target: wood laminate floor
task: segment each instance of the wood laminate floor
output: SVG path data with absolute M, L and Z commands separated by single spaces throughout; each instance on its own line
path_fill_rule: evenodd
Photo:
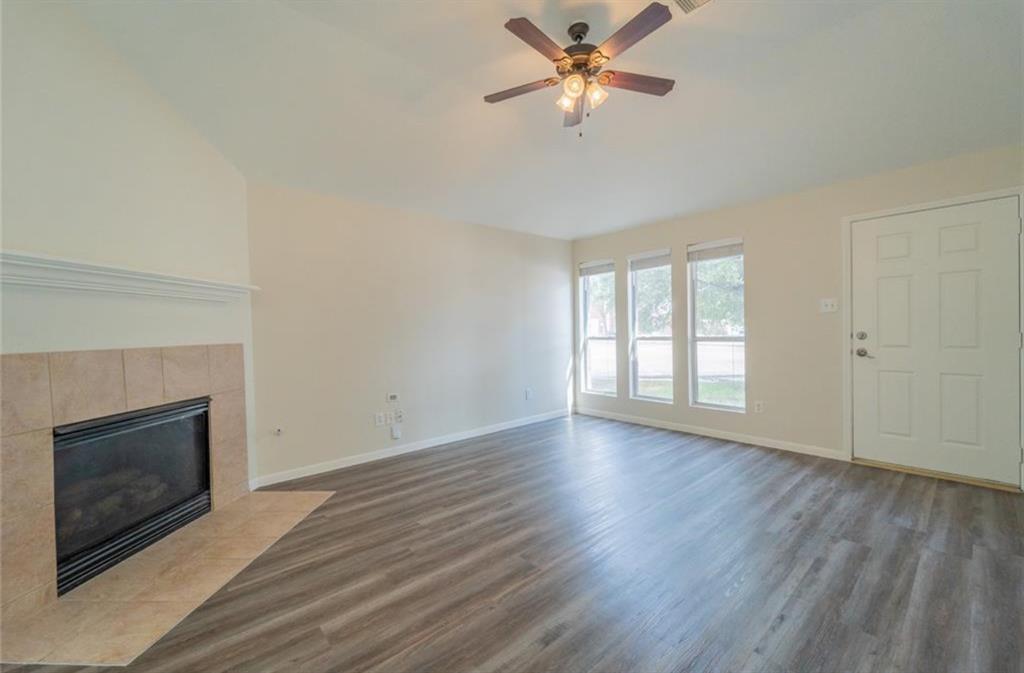
M 338 492 L 125 670 L 133 672 L 214 671 L 350 672 L 459 671 L 947 671 L 1024 672 L 1024 497 L 960 484 L 577 415 L 289 483 L 284 488 Z M 99 669 L 7 667 L 18 673 Z

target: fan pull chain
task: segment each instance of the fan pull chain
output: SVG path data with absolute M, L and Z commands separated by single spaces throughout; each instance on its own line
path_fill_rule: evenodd
M 582 140 L 583 136 L 583 120 L 581 120 L 581 121 L 578 132 L 578 140 Z M 590 117 L 590 112 L 586 112 L 584 116 L 585 119 Z

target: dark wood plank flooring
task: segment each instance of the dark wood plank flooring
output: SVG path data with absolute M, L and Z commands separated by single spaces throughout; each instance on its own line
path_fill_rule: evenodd
M 129 667 L 127 671 L 438 672 L 471 671 L 832 671 L 1024 672 L 1024 497 L 944 481 L 577 415 L 290 483 L 278 488 L 335 490 L 339 492 Z M 67 667 L 6 667 L 18 673 L 97 670 Z

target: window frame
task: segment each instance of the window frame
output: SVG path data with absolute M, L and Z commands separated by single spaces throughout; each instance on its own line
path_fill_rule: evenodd
M 634 262 L 657 257 L 668 257 L 668 262 L 664 265 L 669 267 L 670 278 L 674 278 L 674 266 L 669 248 L 631 256 L 627 259 L 629 336 L 628 349 L 630 392 L 629 397 L 633 400 L 670 405 L 675 405 L 676 360 L 673 346 L 672 379 L 672 397 L 665 398 L 639 394 L 639 374 L 637 350 L 637 341 L 666 342 L 673 343 L 675 329 L 671 336 L 650 336 L 642 337 L 637 335 L 636 288 L 636 271 L 632 267 Z M 675 314 L 675 301 L 672 281 L 669 281 L 673 315 L 672 320 L 674 328 Z
M 610 271 L 602 272 L 612 274 L 613 296 L 613 306 L 617 304 L 616 267 L 614 260 L 610 259 L 604 259 L 578 264 L 579 329 L 579 355 L 578 360 L 581 365 L 580 371 L 579 392 L 585 394 L 614 398 L 618 398 L 618 350 L 617 343 L 618 333 L 617 324 L 618 318 L 617 311 L 615 316 L 616 327 L 614 336 L 592 336 L 588 334 L 589 314 L 589 276 L 602 274 L 583 274 L 584 269 L 600 266 L 611 266 Z M 589 377 L 588 346 L 590 341 L 611 341 L 615 346 L 612 351 L 617 355 L 613 358 L 615 381 L 615 392 L 589 390 L 588 385 Z
M 746 414 L 748 397 L 746 355 L 746 309 L 747 305 L 746 294 L 745 247 L 742 239 L 726 239 L 687 246 L 687 262 L 688 344 L 688 370 L 689 406 L 698 408 L 735 413 Z M 744 268 L 743 301 L 744 335 L 735 337 L 699 337 L 696 333 L 696 285 L 694 278 L 696 263 L 689 260 L 689 253 L 699 251 L 738 245 L 744 248 L 742 257 Z M 699 363 L 697 352 L 699 343 L 739 343 L 743 345 L 744 359 L 744 406 L 732 406 L 699 401 L 698 396 Z

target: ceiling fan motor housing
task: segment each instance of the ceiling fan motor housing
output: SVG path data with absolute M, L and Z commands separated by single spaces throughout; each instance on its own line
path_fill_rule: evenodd
M 569 26 L 568 33 L 573 42 L 578 43 L 582 42 L 586 37 L 589 31 L 589 25 L 585 22 L 575 22 Z
M 564 52 L 568 55 L 562 62 L 556 63 L 556 69 L 560 77 L 565 77 L 574 73 L 579 73 L 585 77 L 596 76 L 601 68 L 600 62 L 595 60 L 596 46 L 588 43 L 578 43 L 565 47 Z

